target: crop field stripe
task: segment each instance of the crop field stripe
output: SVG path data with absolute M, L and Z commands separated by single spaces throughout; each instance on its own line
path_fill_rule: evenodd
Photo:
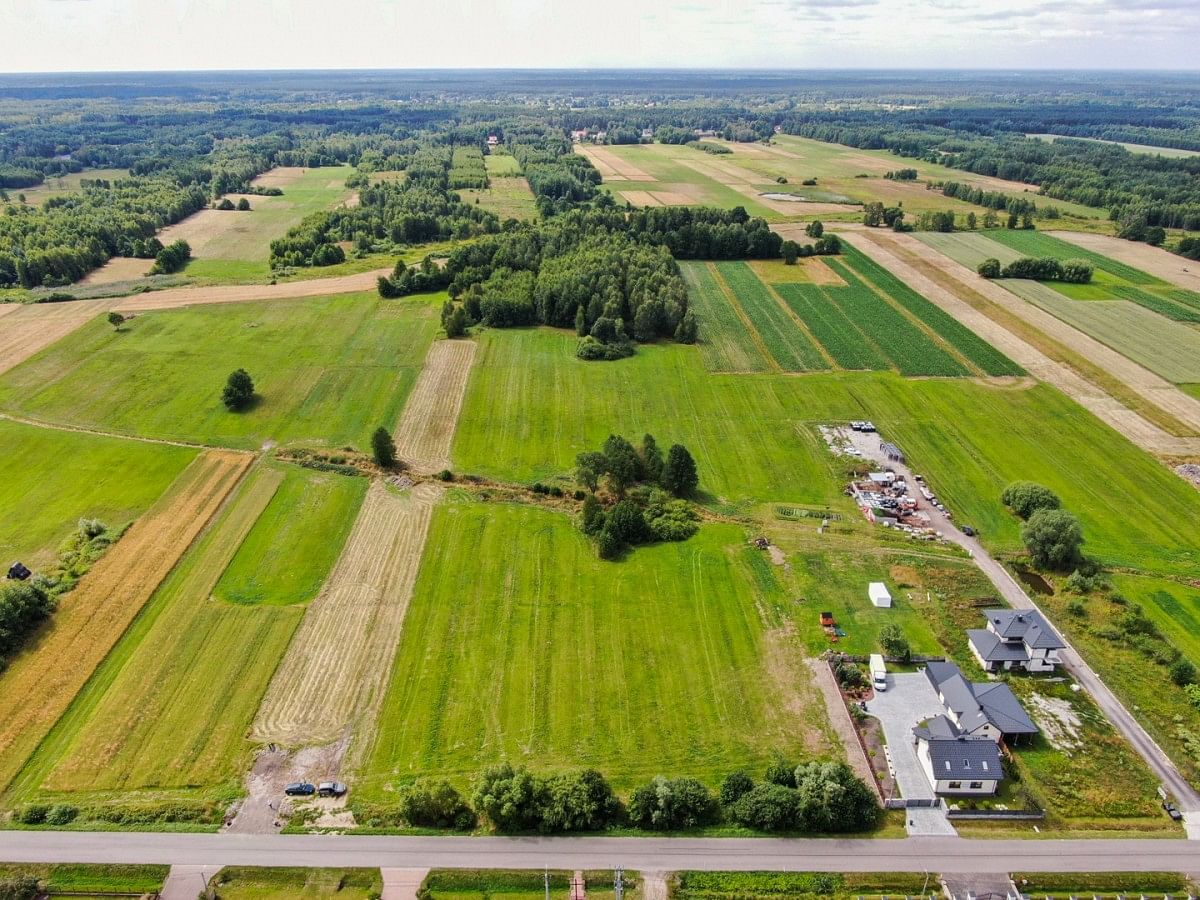
M 719 277 L 728 288 L 728 293 L 735 296 L 762 337 L 765 345 L 782 370 L 792 372 L 816 371 L 826 369 L 827 365 L 822 355 L 813 345 L 807 336 L 750 267 L 743 262 L 718 262 L 715 267 Z
M 871 336 L 890 358 L 901 373 L 907 375 L 956 376 L 970 374 L 969 369 L 943 347 L 938 336 L 885 295 L 858 277 L 846 264 L 831 259 L 829 263 L 846 281 L 849 286 L 847 290 L 829 292 L 842 303 L 858 306 L 858 315 L 852 317 L 864 332 L 869 328 Z
M 1175 321 L 1194 323 L 1200 323 L 1200 298 L 1186 291 L 1170 292 L 1165 296 L 1152 294 L 1132 285 L 1113 285 L 1109 289 L 1113 295 L 1136 304 Z
M 216 520 L 163 583 L 147 607 L 73 705 L 61 728 L 39 753 L 38 767 L 50 770 L 39 786 L 50 791 L 85 791 L 208 786 L 239 777 L 249 748 L 244 736 L 271 675 L 301 617 L 300 608 L 234 606 L 214 600 L 211 594 L 220 576 L 284 481 L 283 470 L 260 466 L 254 468 Z
M 709 262 L 704 264 L 711 279 L 721 292 L 730 308 L 735 311 L 756 346 L 761 357 L 768 362 L 769 371 L 776 372 L 784 371 L 782 367 L 767 345 L 763 335 L 759 330 L 736 295 L 717 268 L 717 263 Z
M 395 432 L 397 456 L 420 470 L 434 472 L 449 468 L 451 445 L 476 350 L 476 343 L 465 339 L 435 341 L 430 348 L 416 383 L 408 397 Z
M 1130 265 L 1118 262 L 1112 258 L 1038 231 L 998 229 L 986 232 L 988 238 L 1016 250 L 1025 255 L 1036 257 L 1053 257 L 1060 260 L 1076 258 L 1086 260 L 1099 269 L 1135 285 L 1163 285 L 1162 280 Z
M 877 290 L 885 294 L 905 309 L 957 352 L 963 360 L 991 376 L 1016 376 L 1026 374 L 1022 368 L 986 341 L 882 266 L 854 247 L 844 244 L 843 253 L 855 270 Z
M 49 731 L 199 533 L 204 529 L 254 459 L 247 454 L 210 450 L 199 455 L 160 499 L 98 562 L 62 602 L 43 634 L 0 675 L 0 706 L 9 712 L 0 723 L 0 784 L 7 785 L 37 745 Z
M 760 337 L 755 334 L 744 313 L 728 297 L 718 282 L 715 274 L 707 263 L 685 261 L 680 263 L 680 269 L 689 290 L 689 303 L 698 314 L 700 325 L 698 347 L 708 369 L 715 372 L 764 372 L 773 368 L 769 358 L 759 346 Z
M 377 481 L 369 490 L 344 550 L 319 596 L 312 603 L 267 691 L 252 730 L 253 739 L 292 745 L 327 743 L 341 737 L 349 725 L 370 725 L 389 678 L 396 647 L 424 548 L 433 506 L 441 495 L 440 487 L 422 483 L 401 497 Z
M 775 286 L 775 290 L 785 301 L 795 314 L 803 320 L 808 328 L 840 367 L 847 369 L 870 370 L 884 370 L 890 367 L 882 354 L 855 325 L 831 295 L 837 288 L 795 283 Z

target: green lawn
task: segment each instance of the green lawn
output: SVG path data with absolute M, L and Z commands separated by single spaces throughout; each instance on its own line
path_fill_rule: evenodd
M 277 868 L 238 867 L 224 867 L 214 879 L 217 900 L 316 900 L 335 897 L 341 900 L 365 900 L 380 896 L 383 886 L 379 869 Z
M 529 220 L 537 218 L 537 205 L 525 177 L 498 177 L 492 176 L 489 187 L 484 189 L 458 189 L 457 192 L 464 202 L 478 205 L 495 213 L 503 221 L 510 218 Z M 486 157 L 489 161 L 496 157 Z
M 230 603 L 286 605 L 307 602 L 315 597 L 344 544 L 369 483 L 367 479 L 318 472 L 288 466 L 279 487 L 216 585 L 213 596 Z
M 842 754 L 829 735 L 823 706 L 779 609 L 785 599 L 781 585 L 736 525 L 708 525 L 689 541 L 642 547 L 620 562 L 604 562 L 568 517 L 539 507 L 465 502 L 446 502 L 436 510 L 374 742 L 353 780 L 360 798 L 385 800 L 388 786 L 421 775 L 444 775 L 465 787 L 480 767 L 506 759 L 544 772 L 584 766 L 599 768 L 622 791 L 656 774 L 696 776 L 713 785 L 735 767 L 762 769 L 777 751 L 794 758 Z
M 451 455 L 458 470 L 526 482 L 570 474 L 577 453 L 598 447 L 610 432 L 637 438 L 649 430 L 662 446 L 677 441 L 687 445 L 697 460 L 702 490 L 731 502 L 840 503 L 842 484 L 835 478 L 832 459 L 814 431 L 816 423 L 870 418 L 905 449 L 910 462 L 923 473 L 960 520 L 975 525 L 994 550 L 1019 549 L 1019 524 L 998 501 L 1003 488 L 1013 480 L 1030 479 L 1049 485 L 1083 522 L 1088 552 L 1109 563 L 1167 572 L 1200 573 L 1194 523 L 1200 519 L 1200 492 L 1049 386 L 997 387 L 964 379 L 910 380 L 892 374 L 728 375 L 708 373 L 696 348 L 676 345 L 640 346 L 632 359 L 596 364 L 575 359 L 573 334 L 547 329 L 484 332 Z
M 196 454 L 192 449 L 121 440 L 82 433 L 51 430 L 0 419 L 0 548 L 0 557 L 6 566 L 18 558 L 33 568 L 50 563 L 59 544 L 73 531 L 79 517 L 99 518 L 115 529 L 126 525 L 148 508 Z
M 108 893 L 148 894 L 157 892 L 165 881 L 170 867 L 163 865 L 2 864 L 0 868 L 0 878 L 12 876 L 32 876 L 42 882 L 52 897 L 60 895 L 75 896 L 87 894 L 101 895 Z
M 118 333 L 98 318 L 0 378 L 0 409 L 51 421 L 138 435 L 254 449 L 266 441 L 364 447 L 378 424 L 395 422 L 438 325 L 436 311 L 440 296 L 385 302 L 373 295 L 359 294 L 298 300 L 208 306 L 140 314 Z M 244 366 L 255 380 L 257 399 L 252 408 L 239 414 L 226 411 L 219 395 L 229 372 Z
M 254 605 L 225 603 L 213 591 L 241 548 L 254 552 L 274 545 L 282 506 L 295 533 L 318 533 L 330 544 L 311 559 L 295 558 L 307 583 L 320 584 L 337 556 L 366 481 L 270 463 L 255 468 L 212 525 L 182 559 L 14 782 L 12 793 L 26 797 L 39 790 L 52 797 L 119 799 L 133 791 L 187 791 L 220 788 L 236 792 L 250 761 L 251 745 L 245 737 L 263 694 L 302 617 L 305 607 L 274 605 L 282 599 L 277 593 Z M 306 494 L 330 497 L 322 502 L 303 503 Z M 330 521 L 336 511 L 345 521 Z

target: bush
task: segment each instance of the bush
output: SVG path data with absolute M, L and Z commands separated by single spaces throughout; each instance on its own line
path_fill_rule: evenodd
M 1183 687 L 1195 684 L 1197 677 L 1197 670 L 1195 665 L 1186 658 L 1181 657 L 1170 665 L 1168 672 L 1171 679 L 1176 685 Z
M 1031 481 L 1020 481 L 1009 484 L 1001 494 L 1002 503 L 1021 519 L 1027 519 L 1039 509 L 1058 509 L 1062 506 L 1059 497 L 1050 489 Z
M 541 816 L 539 796 L 539 786 L 535 778 L 524 768 L 515 769 L 506 762 L 487 768 L 477 777 L 472 794 L 472 803 L 477 812 L 487 817 L 499 831 L 526 831 L 535 828 L 540 822 Z
M 49 812 L 49 806 L 45 804 L 31 803 L 19 808 L 16 813 L 16 818 L 18 822 L 28 825 L 38 825 L 45 824 L 47 820 Z
M 51 807 L 46 816 L 46 823 L 50 825 L 59 826 L 65 825 L 71 823 L 78 817 L 79 811 L 77 807 L 66 804 L 58 804 Z
M 765 773 L 765 780 L 769 783 L 791 788 L 796 787 L 795 776 L 795 765 L 778 756 L 767 769 Z
M 764 831 L 779 831 L 793 829 L 797 820 L 799 801 L 795 790 L 777 784 L 767 783 L 757 785 L 737 800 L 733 807 L 733 816 L 738 823 L 744 826 Z
M 743 796 L 751 791 L 754 786 L 753 780 L 746 772 L 739 770 L 729 774 L 722 783 L 719 796 L 721 804 L 727 808 L 731 807 Z
M 446 780 L 420 779 L 400 789 L 398 797 L 398 810 L 403 819 L 413 826 L 437 828 L 453 828 L 459 830 L 470 830 L 476 823 L 476 815 L 461 794 Z
M 693 828 L 714 822 L 717 817 L 717 806 L 712 795 L 705 786 L 695 779 L 685 778 L 670 780 L 660 776 L 634 790 L 631 796 L 629 810 L 631 820 L 640 827 L 651 830 L 666 831 Z
M 980 263 L 977 268 L 977 274 L 985 278 L 994 279 L 1001 277 L 1001 265 L 998 259 L 993 258 L 989 258 Z
M 434 476 L 439 480 L 445 482 L 453 481 L 454 477 L 453 473 L 448 469 L 443 469 Z
M 879 820 L 880 811 L 874 792 L 844 763 L 821 763 L 815 762 L 797 767 L 795 774 L 798 795 L 797 824 L 802 830 L 823 833 L 864 831 L 874 826 Z
M 247 198 L 243 197 L 238 200 L 237 206 L 237 211 L 250 211 L 251 207 L 249 202 Z
M 911 659 L 911 647 L 901 628 L 894 623 L 888 623 L 879 631 L 879 643 L 885 654 L 890 657 L 907 661 Z
M 555 775 L 541 781 L 537 793 L 540 799 L 538 830 L 544 833 L 555 833 L 602 830 L 614 822 L 620 811 L 620 806 L 609 784 L 598 771 L 589 769 L 577 772 Z
M 0 666 L 4 663 L 53 612 L 56 604 L 49 592 L 35 580 L 0 584 Z
M 585 361 L 608 360 L 615 360 L 629 357 L 634 354 L 633 344 L 626 342 L 605 343 L 590 335 L 580 338 L 575 355 L 580 359 Z
M 42 894 L 37 878 L 31 875 L 23 874 L 17 874 L 0 877 L 0 900 L 32 900 Z

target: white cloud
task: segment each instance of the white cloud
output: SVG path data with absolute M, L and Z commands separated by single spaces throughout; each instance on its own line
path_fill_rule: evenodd
M 8 71 L 325 68 L 583 67 L 891 67 L 1196 68 L 1200 26 L 1192 14 L 1197 0 L 1012 0 L 1002 6 L 980 0 L 491 0 L 171 0 L 0 0 L 0 31 L 6 35 L 0 69 Z

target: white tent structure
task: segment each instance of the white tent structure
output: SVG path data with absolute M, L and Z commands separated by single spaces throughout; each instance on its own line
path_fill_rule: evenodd
M 868 588 L 868 594 L 873 606 L 881 608 L 890 608 L 892 605 L 892 598 L 885 584 L 881 582 L 871 582 Z

